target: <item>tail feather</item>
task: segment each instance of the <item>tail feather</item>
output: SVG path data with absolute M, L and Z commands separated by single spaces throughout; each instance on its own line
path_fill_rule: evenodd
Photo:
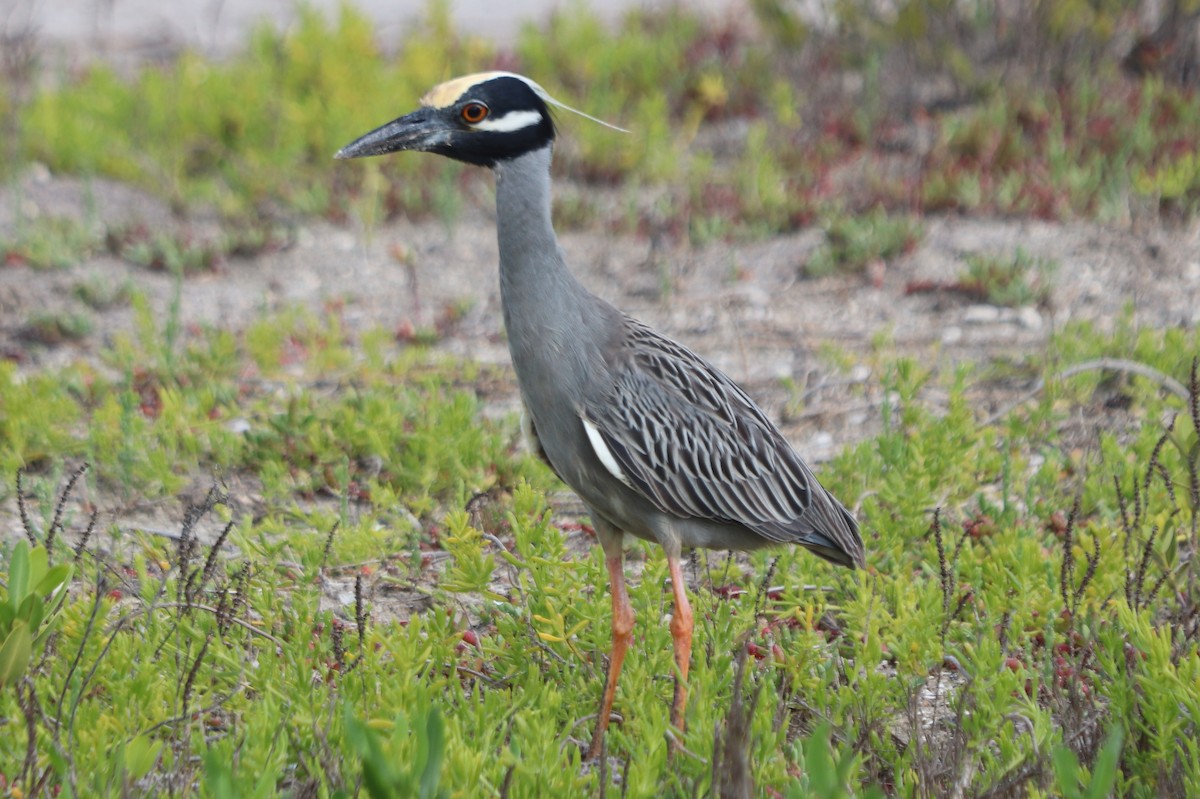
M 858 523 L 850 512 L 834 497 L 826 492 L 822 491 L 814 496 L 814 504 L 805 520 L 811 525 L 797 538 L 797 542 L 822 558 L 838 565 L 850 568 L 866 568 L 865 550 Z

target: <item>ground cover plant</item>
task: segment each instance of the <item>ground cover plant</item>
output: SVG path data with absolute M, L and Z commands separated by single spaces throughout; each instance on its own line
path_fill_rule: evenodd
M 627 14 L 615 36 L 583 3 L 554 16 L 547 27 L 528 26 L 511 52 L 454 31 L 445 3 L 431 2 L 422 24 L 410 27 L 399 41 L 378 42 L 367 19 L 346 5 L 332 21 L 310 8 L 288 34 L 260 28 L 241 55 L 218 64 L 189 53 L 125 79 L 103 64 L 33 84 L 25 71 L 16 73 L 5 96 L 21 99 L 11 166 L 35 159 L 56 170 L 115 177 L 160 191 L 182 210 L 211 206 L 244 224 L 280 203 L 297 212 L 384 219 L 399 214 L 453 216 L 460 201 L 459 183 L 479 176 L 433 159 L 391 159 L 330 170 L 329 155 L 357 131 L 371 128 L 443 78 L 483 68 L 515 68 L 542 77 L 552 92 L 586 100 L 589 111 L 637 132 L 616 142 L 602 127 L 578 126 L 555 160 L 560 174 L 597 186 L 621 185 L 631 213 L 616 226 L 633 230 L 660 229 L 682 237 L 774 235 L 842 210 L 905 213 L 954 210 L 1012 213 L 1057 219 L 1083 215 L 1122 220 L 1138 215 L 1192 214 L 1200 197 L 1196 151 L 1200 122 L 1192 86 L 1158 70 L 1132 71 L 1100 48 L 1112 25 L 1109 13 L 1089 18 L 1082 30 L 1064 30 L 1018 3 L 1023 28 L 990 6 L 961 21 L 954 34 L 929 28 L 945 11 L 917 0 L 894 26 L 858 17 L 847 3 L 842 40 L 808 29 L 799 45 L 773 2 L 757 3 L 766 35 L 731 20 L 715 25 L 681 9 Z M 1041 35 L 1047 48 L 1086 38 L 1089 47 L 1063 48 L 1064 65 L 1052 70 L 1014 55 L 998 60 L 976 50 L 998 23 L 1024 44 Z M 921 71 L 930 54 L 911 42 L 920 37 L 956 56 Z M 650 208 L 637 200 L 645 186 L 674 186 Z M 919 86 L 937 87 L 943 78 L 952 86 L 923 104 L 911 96 Z M 596 211 L 578 207 L 563 217 L 577 224 L 600 224 Z M 862 75 L 861 88 L 830 97 L 848 74 Z M 1171 51 L 1187 54 L 1187 41 Z
M 36 159 L 58 172 L 115 177 L 163 193 L 179 215 L 217 216 L 222 233 L 212 240 L 55 217 L 25 220 L 0 247 L 6 262 L 51 273 L 98 252 L 173 276 L 174 302 L 161 317 L 131 284 L 80 283 L 73 289 L 88 308 L 130 305 L 134 328 L 52 367 L 0 357 L 0 503 L 15 510 L 0 542 L 0 793 L 12 796 L 977 796 L 1190 796 L 1200 793 L 1200 438 L 1199 334 L 1193 329 L 1069 324 L 1012 362 L 948 365 L 934 348 L 902 352 L 881 332 L 864 351 L 827 354 L 834 370 L 864 369 L 879 392 L 861 389 L 881 429 L 821 466 L 821 478 L 863 521 L 870 569 L 848 576 L 796 551 L 696 555 L 687 566 L 698 627 L 683 752 L 669 759 L 667 719 L 672 690 L 666 564 L 652 546 L 630 551 L 631 595 L 638 621 L 603 759 L 581 764 L 603 682 L 610 613 L 602 554 L 552 475 L 520 447 L 517 418 L 484 412 L 486 388 L 507 373 L 440 352 L 437 330 L 352 329 L 336 305 L 263 314 L 241 330 L 181 323 L 182 292 L 231 258 L 287 246 L 287 219 L 315 213 L 373 230 L 395 215 L 451 221 L 472 174 L 432 159 L 396 159 L 329 168 L 333 149 L 447 75 L 491 67 L 522 69 L 592 112 L 638 131 L 625 141 L 581 125 L 561 147 L 559 179 L 588 188 L 559 201 L 571 224 L 693 243 L 761 238 L 817 224 L 826 237 L 795 277 L 862 273 L 913 248 L 930 212 L 1187 220 L 1196 210 L 1197 103 L 1186 80 L 1138 60 L 1135 77 L 1097 43 L 1117 12 L 1106 6 L 1038 27 L 1030 45 L 1051 54 L 1002 90 L 978 46 L 993 17 L 943 24 L 945 9 L 916 0 L 891 24 L 846 3 L 840 43 L 806 27 L 784 4 L 755 3 L 766 32 L 671 11 L 628 15 L 615 36 L 582 6 L 526 30 L 511 52 L 455 33 L 441 5 L 400 42 L 377 42 L 366 20 L 348 7 L 333 21 L 308 11 L 292 33 L 258 30 L 241 56 L 215 63 L 193 53 L 122 76 L 102 65 L 31 82 L 29 71 L 5 71 L 0 94 L 11 171 Z M 1020 251 L 973 253 L 951 289 L 993 304 L 1045 304 L 1054 269 Z M 887 83 L 892 75 L 929 76 L 929 64 L 948 65 L 956 96 L 917 113 Z M 29 320 L 26 340 L 46 348 L 88 334 L 88 317 L 53 313 Z M 978 388 L 1003 381 L 1028 387 L 999 409 L 977 407 Z M 925 147 L 905 143 L 902 118 L 928 125 Z M 819 97 L 844 76 L 858 76 L 861 91 Z
M 668 762 L 664 725 L 671 689 L 666 627 L 652 623 L 669 604 L 664 563 L 645 547 L 632 599 L 641 620 L 625 688 L 603 768 L 578 763 L 601 678 L 608 634 L 602 558 L 585 533 L 547 510 L 552 478 L 515 446 L 515 421 L 482 423 L 469 389 L 478 367 L 447 361 L 420 347 L 393 353 L 380 333 L 350 342 L 329 319 L 289 313 L 239 337 L 211 330 L 165 361 L 160 329 L 123 346 L 139 353 L 119 379 L 103 379 L 81 366 L 29 383 L 6 367 L 0 384 L 7 493 L 17 490 L 26 544 L 6 544 L 8 564 L 33 546 L 59 577 L 73 569 L 70 591 L 35 593 L 61 604 L 6 683 L 0 713 L 11 730 L 0 747 L 5 783 L 23 792 L 205 794 L 410 795 L 408 784 L 433 795 L 564 793 L 705 794 L 742 762 L 745 784 L 791 796 L 829 795 L 827 785 L 899 795 L 940 795 L 961 782 L 975 795 L 1051 794 L 1109 786 L 1124 795 L 1186 795 L 1197 787 L 1198 617 L 1195 602 L 1198 477 L 1196 334 L 1134 333 L 1116 339 L 1071 329 L 1036 367 L 1046 379 L 1041 391 L 993 425 L 982 425 L 963 399 L 972 371 L 937 377 L 911 360 L 880 355 L 877 365 L 893 397 L 882 436 L 851 449 L 822 471 L 826 483 L 858 504 L 872 553 L 869 572 L 849 579 L 796 552 L 698 556 L 691 565 L 701 634 L 684 755 Z M 81 497 L 120 491 L 168 495 L 198 473 L 216 480 L 165 535 L 99 525 Z M 1101 431 L 1079 452 L 1059 438 L 1068 408 L 1098 404 L 1120 393 L 1132 421 L 1123 436 Z M 1118 355 L 1184 378 L 1184 394 L 1119 370 Z M 264 503 L 255 515 L 239 512 L 234 484 L 259 484 Z M 934 415 L 919 400 L 930 380 L 951 392 L 948 412 Z M 19 609 L 27 592 L 11 564 L 4 583 L 8 608 Z M 1106 358 L 1110 368 L 1058 378 L 1061 364 Z M 396 595 L 412 596 L 411 614 L 378 618 Z M 332 393 L 306 385 L 319 377 L 343 386 Z M 267 387 L 287 368 L 284 392 Z

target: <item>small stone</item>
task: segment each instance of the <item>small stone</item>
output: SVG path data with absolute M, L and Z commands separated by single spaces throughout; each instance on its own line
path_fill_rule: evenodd
M 1001 309 L 992 305 L 974 305 L 967 308 L 963 317 L 963 323 L 968 324 L 982 325 L 996 323 L 1001 318 Z
M 249 432 L 251 428 L 250 422 L 246 419 L 242 417 L 236 417 L 226 422 L 226 428 L 231 432 L 238 434 L 243 434 Z
M 1085 283 L 1080 291 L 1080 294 L 1083 300 L 1089 302 L 1096 301 L 1102 298 L 1105 292 L 1102 284 L 1098 281 L 1090 281 Z
M 953 345 L 959 343 L 963 337 L 963 331 L 961 327 L 953 325 L 943 329 L 941 336 L 942 343 L 946 345 Z
M 769 373 L 772 378 L 776 380 L 785 380 L 791 378 L 794 372 L 794 365 L 790 361 L 785 363 L 785 359 L 782 358 L 772 361 L 768 368 Z
M 815 448 L 822 449 L 830 447 L 834 444 L 834 440 L 832 434 L 822 431 L 813 436 L 811 443 Z
M 50 170 L 44 163 L 38 162 L 34 162 L 28 166 L 27 173 L 30 180 L 36 184 L 45 184 L 51 181 L 52 175 Z
M 869 263 L 866 268 L 866 273 L 871 286 L 877 289 L 882 288 L 886 272 L 886 262 L 881 258 L 876 258 Z
M 392 260 L 400 264 L 407 266 L 411 266 L 415 264 L 416 258 L 415 252 L 409 247 L 402 242 L 393 242 L 388 248 L 388 253 Z
M 1017 310 L 1017 322 L 1024 328 L 1031 330 L 1040 330 L 1043 324 L 1043 320 L 1041 315 L 1035 307 L 1031 306 L 1024 306 Z
M 739 305 L 757 310 L 768 308 L 772 301 L 771 295 L 765 290 L 757 286 L 742 284 L 729 291 L 728 300 L 730 305 Z

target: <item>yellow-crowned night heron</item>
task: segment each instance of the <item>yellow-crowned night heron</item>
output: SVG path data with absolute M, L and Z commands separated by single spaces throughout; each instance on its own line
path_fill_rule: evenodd
M 864 549 L 855 519 L 820 483 L 768 418 L 734 382 L 703 359 L 589 293 L 569 272 L 552 226 L 550 168 L 555 129 L 549 106 L 567 108 L 530 79 L 502 71 L 461 77 L 435 87 L 422 98 L 420 108 L 357 139 L 336 154 L 342 159 L 407 150 L 427 151 L 495 170 L 502 312 L 531 442 L 552 468 L 586 503 L 606 558 L 612 593 L 612 652 L 597 726 L 587 757 L 597 757 L 611 712 L 618 677 L 635 621 L 623 576 L 623 536 L 628 533 L 660 544 L 666 552 L 676 607 L 670 624 L 677 672 L 671 722 L 682 730 L 693 621 L 679 561 L 684 547 L 742 550 L 783 543 L 796 543 L 841 566 L 864 566 Z

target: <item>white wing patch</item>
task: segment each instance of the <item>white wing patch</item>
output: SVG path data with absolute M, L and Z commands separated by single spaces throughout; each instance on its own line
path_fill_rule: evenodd
M 531 453 L 535 455 L 539 454 L 541 450 L 541 446 L 532 422 L 528 409 L 523 404 L 521 413 L 520 424 L 522 437 L 526 446 Z
M 586 418 L 581 417 L 582 424 L 595 453 L 605 468 L 616 478 L 628 486 L 633 487 L 632 483 L 626 476 L 605 442 L 597 427 Z

